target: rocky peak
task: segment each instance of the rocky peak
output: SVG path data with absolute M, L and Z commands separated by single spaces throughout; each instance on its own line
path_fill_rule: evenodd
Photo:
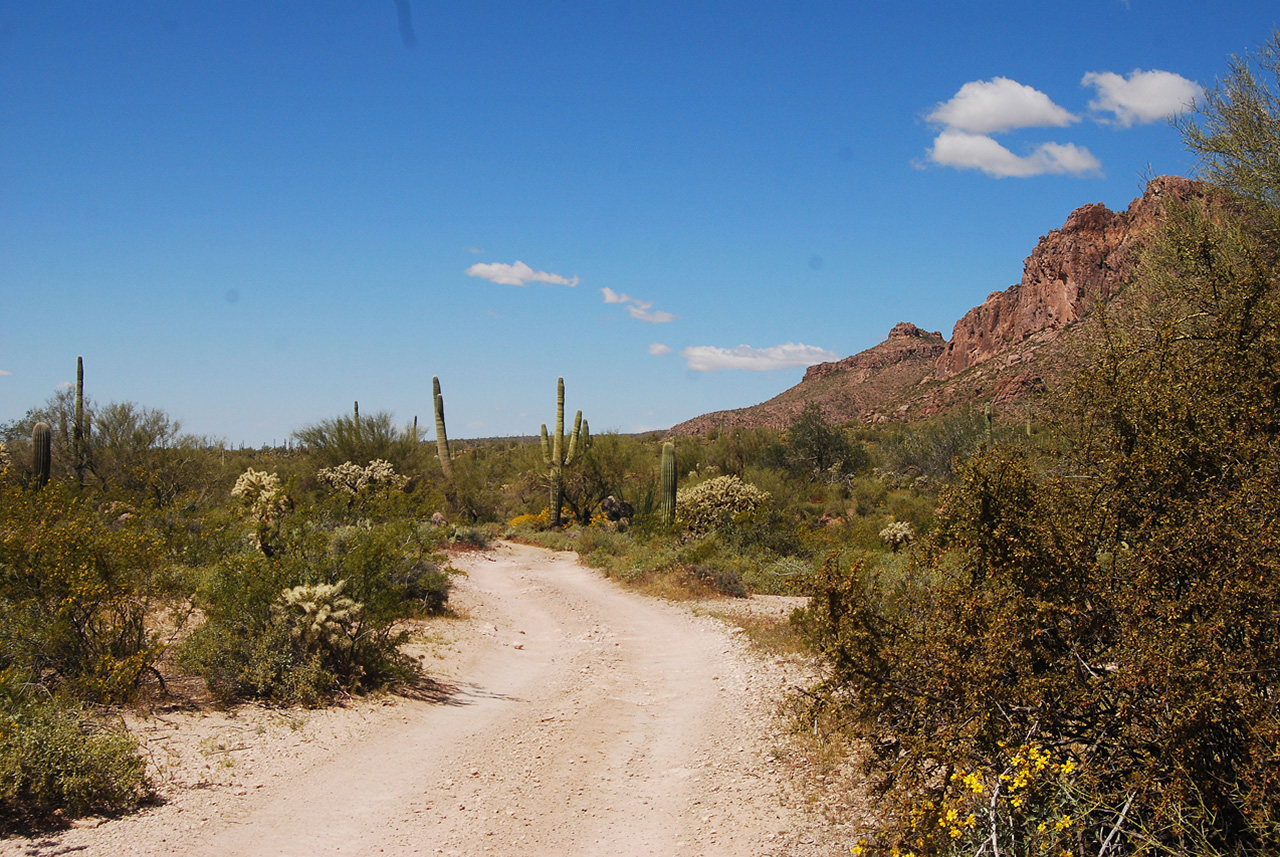
M 1005 291 L 995 292 L 956 323 L 951 340 L 937 361 L 936 376 L 943 379 L 958 374 L 1011 348 L 1051 341 L 1061 329 L 1085 316 L 1099 300 L 1106 300 L 1123 287 L 1138 259 L 1137 249 L 1150 233 L 1167 199 L 1184 199 L 1200 191 L 1196 183 L 1182 178 L 1165 176 L 1150 180 L 1144 195 L 1134 200 L 1125 212 L 1113 212 L 1101 203 L 1088 204 L 1073 211 L 1062 227 L 1043 236 L 1025 262 L 1022 280 Z
M 838 372 L 866 375 L 877 370 L 909 360 L 922 357 L 933 359 L 941 354 L 945 347 L 945 341 L 940 332 L 928 332 L 908 322 L 899 322 L 891 330 L 886 340 L 875 347 L 838 361 L 817 364 L 808 368 L 803 380 L 813 380 Z

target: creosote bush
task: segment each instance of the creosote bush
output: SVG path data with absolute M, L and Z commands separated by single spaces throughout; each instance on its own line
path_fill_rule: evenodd
M 137 741 L 124 730 L 92 722 L 72 706 L 22 697 L 0 677 L 0 800 L 0 834 L 19 834 L 58 824 L 65 818 L 93 813 L 114 814 L 136 808 L 153 794 L 145 770 L 145 760 L 137 753 Z

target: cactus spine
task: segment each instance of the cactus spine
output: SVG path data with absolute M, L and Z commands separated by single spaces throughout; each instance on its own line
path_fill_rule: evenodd
M 444 477 L 449 482 L 453 482 L 453 475 L 451 457 L 448 444 L 445 421 L 443 398 L 438 376 L 433 376 L 433 394 L 436 434 L 437 454 Z
M 49 481 L 51 466 L 52 436 L 52 427 L 46 422 L 42 421 L 35 424 L 32 435 L 33 453 L 33 468 L 40 488 L 45 487 Z
M 662 449 L 661 466 L 661 519 L 664 526 L 670 526 L 674 523 L 676 506 L 677 484 L 675 449 L 673 442 L 665 442 Z
M 549 438 L 546 423 L 541 425 L 541 446 L 544 463 L 548 469 L 550 485 L 550 525 L 554 528 L 561 527 L 561 508 L 563 497 L 563 469 L 573 464 L 580 450 L 589 447 L 591 442 L 588 423 L 583 420 L 581 410 L 577 411 L 573 430 L 566 447 L 564 431 L 564 381 L 560 376 L 557 387 L 557 411 L 554 437 Z

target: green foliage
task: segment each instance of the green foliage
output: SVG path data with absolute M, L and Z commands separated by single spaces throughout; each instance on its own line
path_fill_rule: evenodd
M 164 564 L 159 541 L 135 518 L 106 515 L 56 482 L 36 493 L 9 485 L 0 485 L 0 669 L 24 681 L 94 701 L 117 702 L 131 699 L 159 650 L 145 623 L 157 593 L 155 580 Z
M 401 517 L 385 523 L 350 525 L 324 519 L 324 507 L 312 507 L 284 519 L 280 535 L 281 549 L 272 556 L 248 553 L 228 558 L 214 567 L 195 597 L 208 617 L 182 648 L 180 663 L 205 678 L 212 692 L 221 699 L 260 698 L 285 703 L 318 704 L 337 690 L 358 691 L 394 682 L 405 674 L 396 650 L 403 637 L 397 624 L 407 616 L 441 610 L 447 601 L 450 574 L 439 551 L 445 532 Z
M 938 484 L 950 482 L 954 477 L 956 463 L 963 461 L 975 451 L 987 436 L 988 424 L 982 413 L 970 408 L 943 415 L 901 428 L 884 438 L 880 445 L 883 470 L 905 478 L 908 483 L 922 476 Z
M 400 472 L 411 472 L 418 450 L 413 432 L 396 426 L 390 413 L 382 410 L 371 415 L 359 416 L 358 405 L 351 416 L 341 416 L 305 426 L 293 433 L 293 437 L 316 462 L 325 466 L 336 466 L 345 462 L 367 462 L 377 459 L 387 460 Z
M 1275 231 L 1280 219 L 1280 170 L 1277 166 L 1276 154 L 1280 149 L 1280 33 L 1279 29 L 1260 47 L 1244 56 L 1231 58 L 1227 76 L 1199 100 L 1194 109 L 1176 120 L 1189 148 L 1199 156 L 1204 177 L 1255 203 L 1255 212 L 1265 218 L 1269 240 L 1280 238 Z
M 188 492 L 202 488 L 207 478 L 208 457 L 201 453 L 202 439 L 181 433 L 181 423 L 160 410 L 137 405 L 131 402 L 114 402 L 96 411 L 97 430 L 86 446 L 92 453 L 84 452 L 85 466 L 98 478 L 101 488 L 123 491 L 135 502 L 154 502 L 159 505 L 169 505 Z
M 92 813 L 113 814 L 135 808 L 153 794 L 145 773 L 145 760 L 137 753 L 137 742 L 124 731 L 89 721 L 74 708 L 16 696 L 10 687 L 0 686 L 0 767 L 0 834 L 19 834 L 54 825 L 66 818 Z
M 846 476 L 870 468 L 870 457 L 861 444 L 850 440 L 843 430 L 826 422 L 822 415 L 821 408 L 816 402 L 807 402 L 788 428 L 785 437 L 784 447 L 789 466 L 810 481 L 838 481 Z

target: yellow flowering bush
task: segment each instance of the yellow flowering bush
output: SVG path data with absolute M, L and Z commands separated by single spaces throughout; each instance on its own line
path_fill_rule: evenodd
M 154 598 L 153 580 L 165 565 L 161 541 L 136 520 L 108 521 L 84 498 L 73 495 L 66 487 L 52 483 L 39 492 L 0 483 L 0 670 L 23 682 L 53 690 L 65 689 L 82 699 L 103 702 L 124 702 L 135 694 L 143 676 L 158 655 L 159 645 L 145 623 Z

